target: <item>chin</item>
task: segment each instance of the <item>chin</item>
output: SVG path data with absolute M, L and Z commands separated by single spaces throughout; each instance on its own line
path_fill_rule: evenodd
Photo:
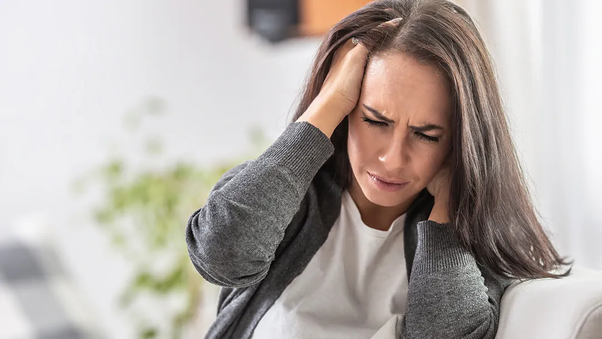
M 385 207 L 393 207 L 398 206 L 404 203 L 409 199 L 413 199 L 420 190 L 416 190 L 413 182 L 410 183 L 405 187 L 397 191 L 388 192 L 381 190 L 374 185 L 371 178 L 366 173 L 361 179 L 361 183 L 359 183 L 360 188 L 367 200 L 374 204 Z
M 360 185 L 365 197 L 372 203 L 380 206 L 387 207 L 393 207 L 398 205 L 402 203 L 406 198 L 406 194 L 399 192 L 384 192 L 377 189 L 372 183 L 368 181 Z M 366 180 L 370 180 L 369 178 Z

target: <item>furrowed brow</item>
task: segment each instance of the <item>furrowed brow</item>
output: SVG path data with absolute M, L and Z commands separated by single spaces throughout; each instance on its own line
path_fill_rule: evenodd
M 394 123 L 394 120 L 388 118 L 383 115 L 375 109 L 364 104 L 361 104 L 368 110 L 378 119 L 388 123 Z
M 408 126 L 418 132 L 424 132 L 434 130 L 445 130 L 443 127 L 435 124 L 425 124 L 427 125 L 419 126 Z M 394 120 L 391 119 L 386 117 L 378 111 L 375 109 L 364 104 L 361 104 L 368 110 L 378 119 L 388 123 L 394 123 Z

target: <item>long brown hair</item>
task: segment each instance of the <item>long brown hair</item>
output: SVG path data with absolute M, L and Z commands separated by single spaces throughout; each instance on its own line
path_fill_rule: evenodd
M 477 28 L 465 10 L 453 3 L 443 0 L 381 0 L 372 2 L 344 18 L 329 31 L 320 46 L 292 122 L 299 118 L 318 94 L 330 67 L 334 53 L 346 40 L 355 36 L 368 47 L 372 56 L 380 53 L 403 52 L 422 62 L 436 66 L 446 75 L 453 97 L 452 177 L 450 201 L 451 223 L 462 245 L 473 254 L 478 262 L 509 278 L 523 279 L 549 277 L 557 278 L 569 275 L 572 267 L 560 275 L 551 271 L 574 262 L 560 257 L 537 218 L 509 130 L 491 57 Z M 347 133 L 348 123 L 347 116 L 335 130 L 331 138 L 335 148 L 333 156 L 322 167 L 335 175 L 335 181 L 344 189 L 349 187 L 352 173 L 347 152 Z M 379 24 L 398 17 L 403 18 L 398 27 L 374 30 Z

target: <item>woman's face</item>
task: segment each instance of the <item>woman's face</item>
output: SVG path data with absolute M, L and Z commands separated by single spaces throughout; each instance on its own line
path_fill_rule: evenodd
M 444 76 L 435 67 L 423 64 L 403 53 L 396 52 L 383 55 L 372 56 L 367 64 L 359 100 L 357 105 L 349 115 L 348 153 L 353 175 L 352 190 L 360 192 L 359 187 L 367 199 L 374 204 L 389 207 L 401 205 L 414 198 L 434 178 L 444 161 L 451 145 L 451 117 L 452 101 L 450 92 Z M 370 174 L 395 182 L 408 183 L 404 185 L 395 185 L 382 189 Z M 375 125 L 366 120 L 375 121 Z

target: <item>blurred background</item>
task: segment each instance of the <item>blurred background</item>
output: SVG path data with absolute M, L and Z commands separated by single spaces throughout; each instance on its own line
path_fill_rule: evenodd
M 0 338 L 201 338 L 215 317 L 218 287 L 205 283 L 188 261 L 183 235 L 188 216 L 202 205 L 210 188 L 225 170 L 245 160 L 255 157 L 280 135 L 292 115 L 305 78 L 322 36 L 330 26 L 370 1 L 271 0 L 85 1 L 0 1 Z M 575 259 L 577 265 L 602 270 L 602 116 L 600 108 L 602 61 L 602 3 L 595 0 L 456 0 L 474 17 L 494 57 L 511 127 L 537 208 L 559 252 Z

